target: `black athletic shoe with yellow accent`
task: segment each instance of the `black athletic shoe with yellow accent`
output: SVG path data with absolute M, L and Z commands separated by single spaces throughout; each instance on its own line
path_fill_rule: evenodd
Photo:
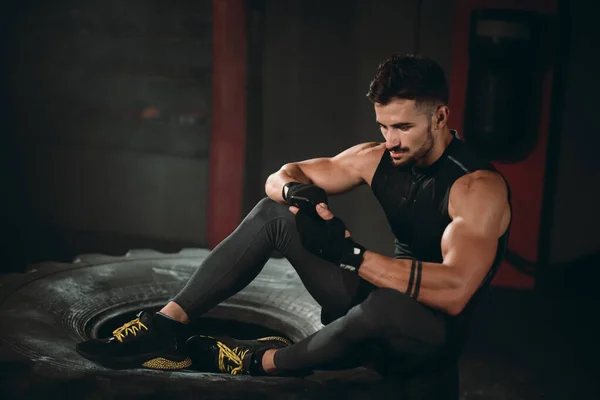
M 113 336 L 107 339 L 92 339 L 78 344 L 76 350 L 80 355 L 96 363 L 109 368 L 119 369 L 130 368 L 142 368 L 168 370 L 178 370 L 190 367 L 192 362 L 185 350 L 185 334 L 187 326 L 160 313 L 152 314 L 142 311 L 132 320 L 113 331 Z
M 262 338 L 254 340 L 239 340 L 227 337 L 213 337 L 197 335 L 190 338 L 186 343 L 195 369 L 207 372 L 219 372 L 228 373 L 232 375 L 256 375 L 257 368 L 252 365 L 254 361 L 253 354 L 260 352 L 262 356 L 267 349 L 278 349 L 293 344 L 285 338 L 275 336 Z

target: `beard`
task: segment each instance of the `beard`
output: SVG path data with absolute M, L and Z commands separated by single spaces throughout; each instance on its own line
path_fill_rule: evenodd
M 418 165 L 430 154 L 433 149 L 434 145 L 434 139 L 433 132 L 431 124 L 428 125 L 426 138 L 423 143 L 414 151 L 410 150 L 406 151 L 401 159 L 396 159 L 392 158 L 393 166 L 409 166 Z

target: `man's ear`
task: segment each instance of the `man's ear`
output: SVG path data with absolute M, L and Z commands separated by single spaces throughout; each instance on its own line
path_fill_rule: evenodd
M 440 129 L 446 126 L 448 122 L 449 114 L 449 108 L 445 105 L 440 105 L 442 106 L 438 106 L 432 117 L 432 124 L 435 128 L 436 129 Z

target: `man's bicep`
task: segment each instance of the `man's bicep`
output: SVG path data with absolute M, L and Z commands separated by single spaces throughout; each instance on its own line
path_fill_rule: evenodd
M 452 221 L 447 227 L 442 239 L 442 252 L 444 259 L 443 263 L 457 272 L 457 280 L 465 292 L 465 296 L 470 297 L 479 286 L 491 268 L 496 256 L 499 238 L 504 234 L 510 221 L 510 208 L 508 204 L 507 191 L 504 182 L 496 175 L 488 171 L 484 171 L 462 178 L 456 182 L 451 191 L 449 209 L 452 209 Z
M 493 235 L 481 233 L 469 226 L 468 222 L 460 218 L 456 218 L 452 223 L 448 225 L 443 235 L 441 244 L 442 248 L 443 262 L 445 266 L 454 270 L 458 285 L 464 292 L 465 297 L 470 297 L 480 285 L 492 266 L 495 259 L 498 246 L 498 238 Z

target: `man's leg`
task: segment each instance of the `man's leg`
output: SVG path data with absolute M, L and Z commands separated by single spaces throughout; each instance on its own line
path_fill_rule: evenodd
M 266 197 L 250 212 L 234 232 L 217 246 L 201 264 L 184 287 L 163 310 L 164 313 L 183 322 L 203 314 L 224 300 L 237 293 L 246 286 L 256 277 L 270 257 L 273 250 L 277 250 L 287 258 L 295 269 L 307 290 L 322 307 L 329 320 L 344 315 L 357 301 L 356 297 L 360 288 L 369 287 L 367 283 L 354 274 L 342 270 L 305 250 L 296 231 L 295 218 L 286 205 L 280 204 Z
M 190 333 L 185 324 L 191 318 L 201 315 L 248 285 L 260 271 L 275 249 L 284 254 L 294 267 L 308 291 L 323 308 L 327 320 L 332 320 L 346 313 L 349 308 L 358 301 L 357 294 L 361 288 L 369 289 L 369 285 L 357 276 L 319 258 L 306 251 L 301 244 L 296 228 L 294 216 L 286 206 L 266 198 L 259 202 L 234 232 L 214 249 L 202 263 L 180 293 L 158 313 L 141 312 L 136 319 L 127 323 L 113 332 L 113 337 L 105 339 L 91 339 L 78 344 L 76 348 L 80 355 L 103 365 L 120 368 L 141 367 L 165 369 L 182 369 L 192 364 L 188 356 L 185 343 Z
M 393 359 L 395 364 L 409 363 L 413 365 L 421 360 L 427 360 L 435 356 L 444 344 L 446 336 L 445 318 L 443 314 L 421 304 L 396 290 L 385 288 L 377 288 L 370 293 L 366 300 L 352 308 L 348 313 L 307 338 L 293 345 L 277 350 L 268 350 L 263 357 L 262 364 L 265 371 L 273 373 L 298 371 L 309 369 L 343 369 L 354 366 L 356 362 L 367 355 L 373 356 L 372 348 L 379 348 L 387 353 L 384 358 Z

